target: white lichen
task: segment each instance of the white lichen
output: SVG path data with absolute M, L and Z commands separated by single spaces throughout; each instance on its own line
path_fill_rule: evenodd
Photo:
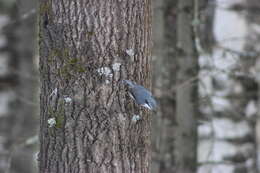
M 142 118 L 138 115 L 133 115 L 132 120 L 132 122 L 136 123 L 136 122 L 140 120 Z
M 64 99 L 65 103 L 71 103 L 72 101 L 73 100 L 69 97 L 65 97 Z
M 120 69 L 121 63 L 115 63 L 113 64 L 112 65 L 112 69 L 115 71 L 119 71 Z
M 99 74 L 100 75 L 104 75 L 106 77 L 112 78 L 113 76 L 112 69 L 115 73 L 116 72 L 120 70 L 121 63 L 114 63 L 113 65 L 112 63 L 112 68 L 108 67 L 102 67 L 97 69 L 97 71 Z
M 47 122 L 48 122 L 49 127 L 52 127 L 56 125 L 56 119 L 54 118 L 49 118 Z
M 127 55 L 131 56 L 129 57 L 134 56 L 134 54 L 135 54 L 133 49 L 127 49 L 126 51 Z
M 111 69 L 108 67 L 102 67 L 98 69 L 97 68 L 97 73 L 98 71 L 99 75 L 103 75 L 107 77 L 112 77 L 113 75 Z

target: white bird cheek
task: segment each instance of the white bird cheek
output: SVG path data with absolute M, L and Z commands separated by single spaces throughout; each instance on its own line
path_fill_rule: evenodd
M 142 104 L 142 106 L 148 108 L 150 111 L 151 109 L 151 107 L 149 105 L 145 103 L 146 104 Z

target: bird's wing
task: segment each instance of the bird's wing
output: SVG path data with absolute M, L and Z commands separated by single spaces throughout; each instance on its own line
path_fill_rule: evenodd
M 149 90 L 144 87 L 140 85 L 136 85 L 136 89 L 137 87 L 140 92 L 148 94 L 150 96 L 152 96 L 152 94 Z

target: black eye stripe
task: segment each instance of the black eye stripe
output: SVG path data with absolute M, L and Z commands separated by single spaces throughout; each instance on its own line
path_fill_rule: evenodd
M 150 105 L 147 99 L 145 101 L 146 104 L 150 106 Z

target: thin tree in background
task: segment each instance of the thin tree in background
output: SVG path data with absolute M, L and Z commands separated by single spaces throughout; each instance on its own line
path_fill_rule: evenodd
M 34 55 L 35 31 L 34 24 L 37 18 L 33 15 L 25 16 L 22 14 L 28 14 L 33 8 L 35 11 L 36 6 L 35 1 L 27 0 L 23 0 L 23 4 L 19 5 L 15 2 L 7 0 L 7 1 L 0 1 L 1 21 L 1 25 L 0 38 L 1 42 L 0 51 L 0 99 L 1 97 L 0 108 L 0 172 L 6 173 L 10 172 L 15 173 L 30 173 L 35 171 L 34 152 L 35 148 L 31 146 L 23 147 L 29 137 L 36 135 L 36 130 L 37 124 L 35 112 L 36 112 L 36 105 L 31 101 L 35 99 L 37 82 L 36 77 L 32 79 L 32 74 L 35 74 Z
M 135 105 L 126 93 L 125 88 L 120 81 L 124 79 L 129 79 L 147 87 L 150 83 L 151 15 L 151 0 L 115 1 L 110 0 L 84 1 L 60 0 L 41 0 L 39 9 L 40 17 L 40 30 L 39 34 L 40 54 L 41 90 L 40 105 L 40 115 L 41 119 L 40 126 L 40 173 L 55 172 L 69 173 L 74 172 L 119 172 L 137 172 L 148 173 L 150 165 L 150 117 L 145 109 Z
M 197 124 L 196 117 L 198 113 L 198 100 L 197 81 L 196 81 L 198 74 L 198 56 L 195 47 L 195 43 L 192 22 L 193 22 L 194 8 L 194 2 L 189 0 L 182 0 L 178 2 L 177 25 L 177 44 L 178 52 L 177 65 L 178 63 L 177 71 L 177 75 L 176 82 L 177 86 L 176 95 L 176 120 L 177 126 L 174 133 L 174 150 L 175 154 L 174 156 L 176 167 L 176 173 L 193 173 L 196 171 L 197 163 Z M 187 85 L 181 85 L 190 80 L 194 80 L 191 84 Z
M 154 69 L 153 76 L 154 88 L 154 92 L 158 101 L 160 105 L 156 113 L 156 118 L 153 119 L 152 124 L 152 142 L 153 146 L 152 165 L 152 173 L 161 173 L 174 172 L 175 168 L 174 157 L 174 129 L 176 124 L 175 120 L 176 104 L 175 98 L 176 76 L 176 66 L 177 68 L 176 59 L 176 31 L 177 27 L 176 25 L 177 5 L 177 1 L 167 0 L 162 1 L 154 0 L 153 3 L 153 40 L 154 44 L 153 53 L 153 63 Z
M 249 139 L 248 136 L 244 137 L 248 140 L 244 140 L 244 145 L 250 143 L 252 152 L 248 154 L 243 154 L 241 151 L 240 157 L 243 156 L 243 164 L 245 172 L 254 173 L 260 171 L 260 110 L 260 94 L 259 90 L 260 82 L 259 78 L 260 70 L 260 62 L 259 49 L 260 33 L 258 29 L 256 28 L 260 26 L 259 14 L 258 11 L 260 8 L 260 2 L 256 0 L 246 0 L 246 7 L 241 3 L 241 8 L 247 10 L 247 14 L 246 18 L 248 29 L 248 34 L 246 38 L 245 50 L 245 56 L 241 56 L 241 60 L 243 67 L 243 71 L 246 75 L 242 78 L 241 82 L 241 86 L 243 87 L 242 103 L 244 107 L 247 122 L 251 126 L 252 130 Z M 256 74 L 252 74 L 252 69 L 255 69 Z M 245 164 L 250 161 L 251 164 Z

